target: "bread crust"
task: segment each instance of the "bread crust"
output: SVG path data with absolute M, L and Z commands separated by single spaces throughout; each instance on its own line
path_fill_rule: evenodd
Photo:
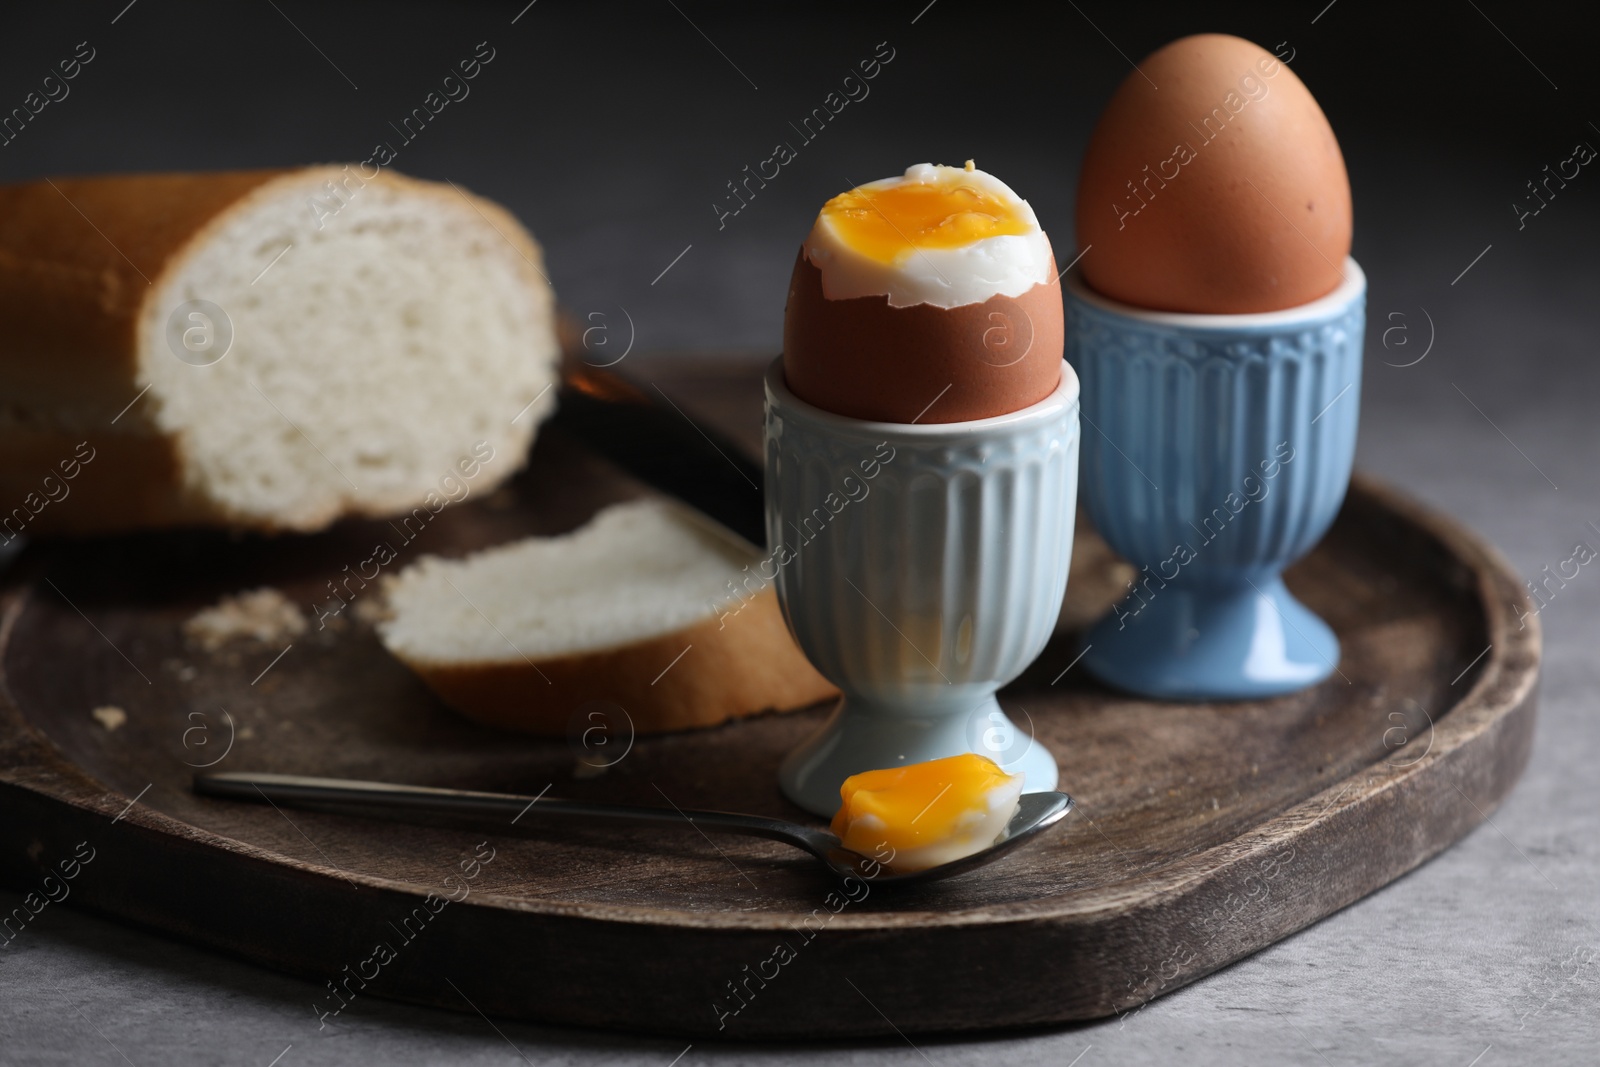
M 79 417 L 103 415 L 105 424 L 138 392 L 138 326 L 148 301 L 206 226 L 267 182 L 298 171 L 280 169 L 216 173 L 127 175 L 49 179 L 0 187 L 0 387 L 14 405 L 42 413 L 69 412 Z M 112 432 L 131 433 L 132 425 Z
M 796 645 L 781 616 L 775 592 L 769 587 L 750 600 L 738 614 L 727 618 L 712 617 L 682 630 L 608 650 L 530 661 L 508 651 L 508 659 L 464 663 L 429 662 L 399 657 L 444 701 L 465 716 L 486 725 L 550 737 L 562 737 L 583 721 L 586 705 L 603 701 L 621 706 L 637 735 L 711 726 L 770 710 L 787 711 L 837 696 L 838 690 L 815 670 Z
M 257 198 L 276 196 L 280 181 L 320 185 L 322 181 L 394 184 L 447 203 L 458 198 L 457 190 L 384 170 L 369 179 L 347 167 L 325 165 L 252 171 L 126 175 L 49 179 L 0 187 L 0 435 L 0 506 L 12 506 L 32 487 L 34 465 L 52 466 L 86 440 L 105 465 L 75 490 L 76 500 L 41 510 L 30 522 L 31 534 L 103 534 L 188 525 L 247 527 L 269 532 L 319 530 L 345 515 L 385 516 L 420 503 L 424 493 L 396 493 L 391 500 L 333 503 L 290 521 L 233 512 L 185 483 L 189 450 L 183 431 L 158 428 L 143 402 L 140 339 L 168 278 L 238 213 L 249 210 Z M 492 202 L 461 192 L 477 212 L 519 253 L 532 284 L 543 285 L 540 249 L 513 215 Z M 525 459 L 526 447 L 516 461 L 498 465 L 491 482 L 498 484 L 515 473 Z M 531 440 L 537 420 L 527 420 L 526 435 Z
M 0 426 L 0 506 L 10 509 L 0 513 L 0 543 L 9 543 L 16 535 L 61 534 L 72 536 L 94 535 L 109 528 L 132 529 L 181 521 L 201 522 L 206 518 L 180 490 L 181 462 L 175 438 L 159 436 L 125 436 L 108 443 L 103 435 Z

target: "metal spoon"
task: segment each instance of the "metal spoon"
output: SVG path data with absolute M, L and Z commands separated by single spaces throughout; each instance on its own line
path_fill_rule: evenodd
M 1074 805 L 1071 797 L 1061 792 L 1024 793 L 1003 837 L 988 848 L 953 862 L 921 870 L 897 872 L 869 857 L 844 849 L 838 837 L 827 831 L 768 817 L 721 812 L 661 808 L 498 793 L 400 785 L 367 781 L 262 773 L 226 772 L 196 775 L 192 786 L 197 794 L 326 810 L 360 809 L 364 813 L 508 817 L 513 824 L 525 817 L 548 820 L 619 821 L 680 825 L 685 821 L 701 830 L 767 838 L 789 844 L 814 856 L 837 876 L 870 879 L 874 885 L 925 882 L 949 877 L 992 863 L 1034 835 L 1060 822 Z

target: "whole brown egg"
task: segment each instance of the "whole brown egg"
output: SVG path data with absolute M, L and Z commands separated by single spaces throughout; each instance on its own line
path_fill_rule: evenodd
M 1085 156 L 1078 190 L 1077 229 L 1083 278 L 1091 288 L 1118 301 L 1152 309 L 1201 313 L 1254 313 L 1291 308 L 1327 294 L 1340 283 L 1353 232 L 1350 184 L 1338 142 L 1318 103 L 1293 71 L 1260 46 L 1232 35 L 1206 34 L 1182 38 L 1149 55 L 1121 84 L 1095 128 Z

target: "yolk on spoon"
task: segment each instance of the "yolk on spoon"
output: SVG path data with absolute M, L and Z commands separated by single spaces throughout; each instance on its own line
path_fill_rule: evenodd
M 868 856 L 882 857 L 891 849 L 894 858 L 883 860 L 887 866 L 900 871 L 916 870 L 954 861 L 989 847 L 1005 832 L 1022 790 L 1023 776 L 1008 774 L 990 759 L 970 753 L 920 763 L 866 772 L 849 777 L 841 787 L 842 804 L 831 825 L 846 849 Z
M 872 189 L 859 187 L 833 197 L 821 210 L 843 242 L 864 256 L 881 263 L 892 264 L 920 249 L 944 249 L 961 247 L 989 237 L 1005 235 L 1023 235 L 1031 232 L 1031 224 L 1011 203 L 993 193 L 958 179 L 934 182 L 909 182 Z

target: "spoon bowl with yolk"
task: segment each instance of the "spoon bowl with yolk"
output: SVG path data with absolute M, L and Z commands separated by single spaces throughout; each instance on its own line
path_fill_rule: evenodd
M 988 758 L 972 753 L 862 773 L 849 777 L 841 787 L 842 803 L 830 826 L 847 852 L 877 860 L 898 875 L 946 868 L 983 854 L 1007 842 L 1024 808 L 1024 802 L 1038 796 L 1058 798 L 1042 808 L 1061 807 L 1055 818 L 1064 816 L 1072 801 L 1056 793 L 1022 795 L 1024 775 L 1009 774 Z M 1042 810 L 1029 803 L 1029 814 Z
M 840 846 L 821 858 L 837 876 L 859 878 L 873 885 L 906 885 L 940 880 L 969 872 L 995 862 L 1039 833 L 1056 825 L 1070 813 L 1074 802 L 1067 794 L 1051 791 L 1022 794 L 1018 802 L 1017 808 L 1001 835 L 990 845 L 969 854 L 932 866 L 915 869 L 885 863 L 870 853 L 862 854 Z

